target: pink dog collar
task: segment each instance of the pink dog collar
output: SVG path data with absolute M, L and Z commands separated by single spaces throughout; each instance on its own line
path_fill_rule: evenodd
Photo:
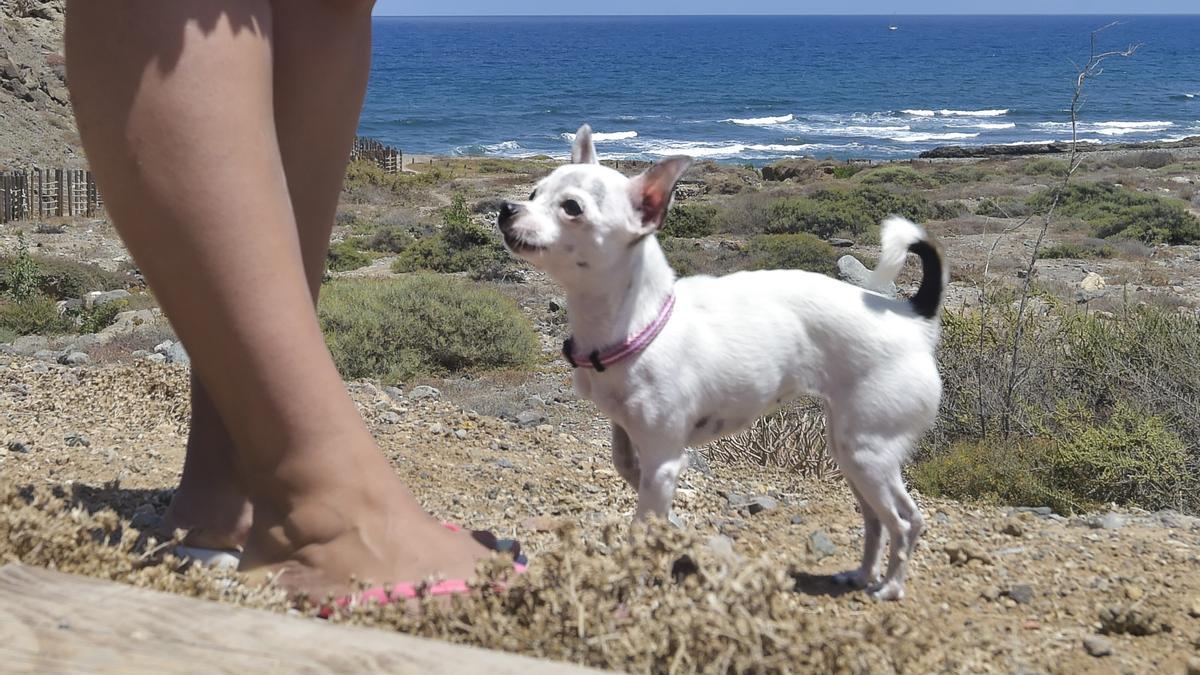
M 665 301 L 656 319 L 640 332 L 627 338 L 624 342 L 602 351 L 595 350 L 582 359 L 577 358 L 574 352 L 574 337 L 567 339 L 563 345 L 563 356 L 573 368 L 591 368 L 603 373 L 609 366 L 636 354 L 647 348 L 667 324 L 675 304 L 676 297 L 673 292 Z

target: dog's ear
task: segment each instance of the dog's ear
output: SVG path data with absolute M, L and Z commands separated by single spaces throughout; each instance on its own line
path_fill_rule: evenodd
M 580 127 L 575 136 L 572 148 L 572 163 L 577 164 L 598 164 L 599 162 L 593 139 L 591 127 L 585 123 Z
M 693 158 L 685 156 L 673 156 L 658 162 L 645 172 L 631 180 L 632 199 L 635 209 L 640 211 L 643 231 L 647 233 L 658 230 L 663 225 L 678 181 L 693 163 Z

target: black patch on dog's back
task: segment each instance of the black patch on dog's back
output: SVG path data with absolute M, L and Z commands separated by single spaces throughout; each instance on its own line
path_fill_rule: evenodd
M 908 250 L 917 255 L 921 259 L 923 271 L 922 281 L 917 292 L 910 300 L 911 305 L 916 313 L 924 318 L 931 319 L 936 317 L 943 296 L 943 264 L 940 252 L 936 246 L 929 241 L 923 240 L 911 244 Z

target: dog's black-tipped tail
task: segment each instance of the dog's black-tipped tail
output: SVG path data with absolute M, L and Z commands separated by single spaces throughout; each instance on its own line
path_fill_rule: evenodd
M 915 253 L 922 261 L 923 277 L 917 292 L 910 300 L 914 313 L 930 320 L 937 317 L 948 280 L 948 270 L 939 247 L 920 226 L 900 217 L 891 217 L 883 222 L 881 232 L 882 251 L 879 262 L 872 275 L 871 286 L 877 289 L 885 287 L 894 280 L 903 266 L 908 253 Z

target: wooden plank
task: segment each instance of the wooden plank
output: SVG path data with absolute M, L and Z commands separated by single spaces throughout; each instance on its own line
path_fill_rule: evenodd
M 601 672 L 574 666 L 414 637 L 383 630 L 330 625 L 314 619 L 304 619 L 195 599 L 10 563 L 0 569 L 0 670 L 6 673 L 237 673 L 283 672 L 292 673 L 388 673 L 415 674 L 485 673 L 539 675 Z

